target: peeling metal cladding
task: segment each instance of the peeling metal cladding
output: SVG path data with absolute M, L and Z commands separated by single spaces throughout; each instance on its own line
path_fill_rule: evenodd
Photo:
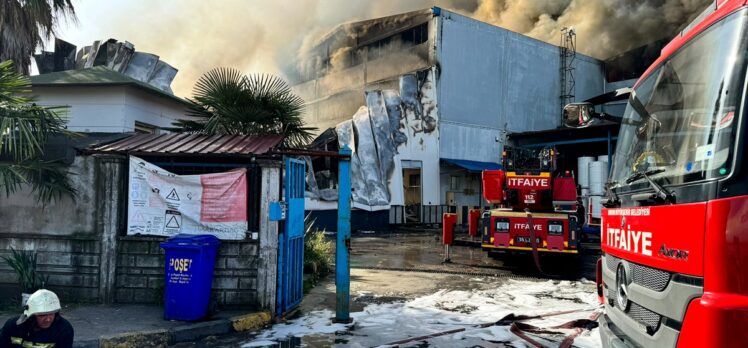
M 381 182 L 383 186 L 387 187 L 391 177 L 394 167 L 394 157 L 396 153 L 396 148 L 392 137 L 392 133 L 390 127 L 390 121 L 388 116 L 384 98 L 381 91 L 372 91 L 366 93 L 366 99 L 375 143 L 379 162 L 379 169 Z M 386 198 L 389 202 L 389 193 Z
M 403 108 L 405 112 L 411 111 L 414 116 L 418 119 L 420 119 L 422 112 L 422 107 L 419 101 L 418 94 L 418 80 L 415 74 L 407 74 L 401 76 L 399 80 L 400 82 L 400 96 L 402 100 Z
M 336 126 L 336 131 L 338 138 L 339 147 L 341 148 L 346 145 L 352 150 L 351 163 L 351 176 L 352 200 L 355 202 L 366 202 L 367 192 L 365 183 L 361 171 L 361 165 L 358 156 L 353 124 L 353 120 L 348 120 L 343 122 L 342 122 Z M 361 107 L 357 113 L 368 112 L 365 107 Z
M 101 41 L 100 40 L 96 40 L 90 47 L 90 48 L 87 53 L 89 53 L 88 54 L 84 56 L 85 62 L 83 63 L 83 67 L 86 68 L 90 68 L 94 66 L 94 63 L 96 58 L 98 54 L 99 49 L 101 45 Z
M 319 197 L 319 190 L 316 179 L 314 173 L 312 165 L 311 157 L 307 156 L 302 156 L 306 164 L 306 179 L 305 177 L 306 185 L 306 189 L 304 193 L 305 197 L 316 199 L 320 198 Z
M 158 88 L 171 94 L 173 94 L 170 85 L 177 73 L 177 69 L 168 64 L 164 62 L 159 60 L 156 65 L 152 73 L 148 78 L 148 83 Z
M 118 72 L 123 73 L 127 67 L 132 57 L 135 52 L 133 43 L 125 42 L 123 43 L 117 43 L 117 48 L 113 56 L 111 56 L 106 66 L 110 69 Z
M 386 187 L 383 183 L 384 181 L 380 174 L 380 165 L 376 145 L 369 115 L 368 108 L 363 108 L 364 112 L 360 108 L 353 118 L 353 124 L 357 137 L 357 147 L 356 156 L 358 160 L 360 168 L 360 172 L 366 189 L 365 201 L 359 203 L 370 205 L 385 205 L 389 204 L 389 194 Z
M 91 51 L 92 47 L 93 46 L 83 46 L 77 53 L 75 57 L 75 69 L 79 70 L 85 68 L 85 64 L 87 60 L 87 58 Z
M 124 73 L 126 75 L 142 82 L 148 82 L 148 80 L 152 74 L 159 60 L 159 56 L 149 53 L 135 52 L 132 57 Z
M 419 83 L 419 105 L 421 105 L 423 114 L 422 119 L 422 128 L 424 133 L 430 133 L 437 129 L 437 107 L 436 90 L 434 80 L 435 76 L 433 68 L 426 71 L 420 72 L 416 75 Z
M 405 123 L 401 96 L 394 90 L 383 90 L 382 93 L 384 100 L 389 121 L 390 130 L 395 147 L 397 147 L 401 144 L 407 142 L 407 135 L 401 131 L 405 129 Z
M 53 52 L 48 52 L 44 51 L 39 54 L 33 55 L 39 74 L 44 74 L 54 72 L 55 67 L 54 60 L 54 56 L 55 56 Z

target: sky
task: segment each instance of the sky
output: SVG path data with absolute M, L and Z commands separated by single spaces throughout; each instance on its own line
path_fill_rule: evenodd
M 599 58 L 604 58 L 672 33 L 701 11 L 709 0 L 378 0 L 109 0 L 73 0 L 78 22 L 62 21 L 57 30 L 57 36 L 81 48 L 98 40 L 115 39 L 133 43 L 137 51 L 155 54 L 179 70 L 171 86 L 177 96 L 188 97 L 196 80 L 204 73 L 215 67 L 236 68 L 246 73 L 271 73 L 284 77 L 284 71 L 298 61 L 298 51 L 341 23 L 386 16 L 436 6 L 445 8 L 555 44 L 559 43 L 561 28 L 572 25 L 577 29 L 578 51 Z

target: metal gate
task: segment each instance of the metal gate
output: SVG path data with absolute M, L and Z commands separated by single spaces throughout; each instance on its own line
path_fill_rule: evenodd
M 304 253 L 304 213 L 305 169 L 305 162 L 286 157 L 285 162 L 285 172 L 284 187 L 287 210 L 284 228 L 279 237 L 278 272 L 278 281 L 276 314 L 280 316 L 297 306 L 303 298 L 303 275 Z

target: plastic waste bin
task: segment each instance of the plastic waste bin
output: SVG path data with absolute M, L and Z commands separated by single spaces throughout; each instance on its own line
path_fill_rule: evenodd
M 160 244 L 165 251 L 164 317 L 168 320 L 176 320 L 193 321 L 203 319 L 207 314 L 209 306 L 213 272 L 218 248 L 220 244 L 219 239 L 212 235 L 191 235 L 179 234 Z

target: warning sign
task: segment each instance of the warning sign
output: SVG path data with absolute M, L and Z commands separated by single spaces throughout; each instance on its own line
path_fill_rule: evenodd
M 166 210 L 164 220 L 166 223 L 164 227 L 164 233 L 171 234 L 176 234 L 180 233 L 180 228 L 182 224 L 182 215 L 177 211 L 170 210 Z
M 177 189 L 173 188 L 170 193 L 166 196 L 166 199 L 175 201 L 179 201 L 180 200 L 176 190 Z
M 200 175 L 176 175 L 131 155 L 129 176 L 128 225 L 127 231 L 128 235 L 141 234 L 172 236 L 179 233 L 198 234 L 212 234 L 221 239 L 244 239 L 247 231 L 247 184 L 246 169 L 239 169 L 226 172 Z

